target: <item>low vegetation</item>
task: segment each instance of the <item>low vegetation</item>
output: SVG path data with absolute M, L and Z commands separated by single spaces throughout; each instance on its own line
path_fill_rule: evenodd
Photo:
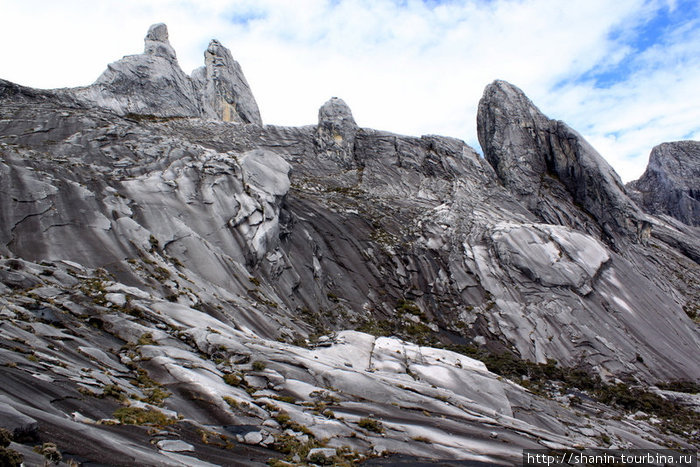
M 34 451 L 44 456 L 45 460 L 45 465 L 51 465 L 49 464 L 59 465 L 62 460 L 62 455 L 57 447 L 55 443 L 50 442 L 46 442 L 39 446 L 34 446 Z
M 23 456 L 18 452 L 10 448 L 9 447 L 13 440 L 13 436 L 11 432 L 3 428 L 0 428 L 0 465 L 4 466 L 13 467 L 20 466 L 23 461 Z
M 540 395 L 551 396 L 574 391 L 582 391 L 598 402 L 632 413 L 641 412 L 659 418 L 662 430 L 684 436 L 689 435 L 700 426 L 700 414 L 688 408 L 641 387 L 636 387 L 626 383 L 609 384 L 603 381 L 598 375 L 594 375 L 582 368 L 570 368 L 559 366 L 555 360 L 549 360 L 545 363 L 536 363 L 521 359 L 510 353 L 493 354 L 471 346 L 449 346 L 448 349 L 481 360 L 492 372 L 512 380 Z M 683 392 L 697 393 L 700 386 L 696 383 L 685 381 L 658 383 L 659 388 Z M 574 401 L 580 401 L 580 397 L 575 396 Z
M 120 421 L 120 423 L 127 425 L 142 425 L 165 426 L 170 425 L 176 422 L 176 420 L 157 410 L 137 407 L 120 407 L 113 414 L 114 418 Z
M 384 429 L 380 421 L 370 418 L 361 418 L 358 422 L 358 426 L 368 431 L 379 433 L 383 433 Z

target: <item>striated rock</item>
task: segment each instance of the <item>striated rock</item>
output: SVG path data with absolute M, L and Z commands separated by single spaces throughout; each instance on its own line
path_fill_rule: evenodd
M 593 238 L 560 226 L 546 225 L 500 224 L 493 231 L 493 238 L 498 255 L 502 262 L 515 266 L 534 281 L 547 286 L 568 286 L 584 294 L 592 292 L 592 282 L 603 264 L 610 260 L 610 256 L 604 247 Z
M 26 438 L 34 438 L 39 428 L 37 420 L 20 412 L 8 403 L 12 400 L 4 395 L 0 397 L 0 427 L 5 429 L 12 433 L 15 439 Z
M 439 136 L 411 137 L 357 127 L 346 104 L 333 98 L 320 109 L 318 125 L 297 128 L 241 123 L 252 108 L 217 94 L 236 88 L 227 53 L 212 47 L 211 67 L 179 82 L 159 78 L 181 76 L 162 25 L 150 29 L 145 53 L 116 63 L 111 76 L 124 78 L 122 95 L 111 85 L 43 92 L 0 81 L 0 401 L 37 422 L 38 434 L 85 461 L 110 465 L 117 459 L 136 459 L 140 465 L 261 464 L 276 456 L 268 447 L 292 447 L 285 459 L 301 462 L 314 439 L 350 464 L 373 452 L 398 453 L 408 457 L 513 464 L 522 461 L 522 448 L 601 446 L 604 433 L 622 447 L 691 446 L 689 425 L 670 433 L 600 401 L 590 385 L 625 381 L 643 388 L 665 380 L 700 381 L 698 313 L 700 270 L 692 255 L 700 250 L 695 229 L 665 215 L 643 217 L 653 223 L 652 235 L 634 230 L 639 214 L 609 169 L 574 131 L 541 115 L 520 91 L 504 83 L 492 84 L 482 105 L 480 130 L 490 164 L 461 140 Z M 166 432 L 112 425 L 121 400 L 130 400 L 131 412 L 158 410 L 152 416 L 169 418 Z M 120 116 L 136 103 L 150 113 L 170 107 L 188 118 L 155 117 L 151 114 Z M 185 455 L 152 446 L 176 436 L 194 448 Z M 191 92 L 190 99 L 161 102 L 152 93 Z M 575 377 L 575 381 L 541 381 L 545 378 Z M 222 122 L 224 112 L 239 123 Z
M 690 226 L 700 226 L 700 141 L 678 141 L 658 145 L 652 149 L 647 168 L 641 178 L 626 185 L 642 208 L 650 214 L 665 214 L 675 218 Z
M 593 218 L 608 241 L 622 235 L 639 242 L 648 236 L 649 223 L 636 204 L 629 199 L 617 174 L 583 137 L 563 122 L 551 120 L 542 114 L 520 89 L 504 81 L 494 81 L 485 90 L 479 105 L 477 120 L 478 137 L 486 158 L 491 163 L 502 182 L 534 213 L 545 221 L 583 229 L 595 234 L 596 228 L 589 226 L 588 215 Z M 551 201 L 551 196 L 561 198 L 559 205 Z M 584 212 L 576 209 L 579 204 Z

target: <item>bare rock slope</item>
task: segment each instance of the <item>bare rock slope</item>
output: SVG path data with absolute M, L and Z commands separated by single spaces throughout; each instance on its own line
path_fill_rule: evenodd
M 522 448 L 698 446 L 693 397 L 653 387 L 682 380 L 692 387 L 700 381 L 698 315 L 699 243 L 690 226 L 642 212 L 613 171 L 583 138 L 564 124 L 547 119 L 515 86 L 499 81 L 487 87 L 479 109 L 478 130 L 486 161 L 461 140 L 438 136 L 408 137 L 359 127 L 342 99 L 332 98 L 320 108 L 318 124 L 297 128 L 263 125 L 245 77 L 228 50 L 214 40 L 205 53 L 205 66 L 189 77 L 180 70 L 164 25 L 153 25 L 146 36 L 144 53 L 117 61 L 90 87 L 39 91 L 0 80 L 0 358 L 2 427 L 14 432 L 13 448 L 31 462 L 41 462 L 31 448 L 39 441 L 56 443 L 65 459 L 123 465 L 254 465 L 281 458 L 294 462 L 350 464 L 389 454 L 503 464 L 519 463 Z

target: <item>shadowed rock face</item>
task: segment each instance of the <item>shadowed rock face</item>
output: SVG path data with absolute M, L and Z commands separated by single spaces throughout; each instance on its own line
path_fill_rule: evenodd
M 318 124 L 297 128 L 262 125 L 240 68 L 220 44 L 211 42 L 204 67 L 190 79 L 180 71 L 163 25 L 154 25 L 146 37 L 145 53 L 115 62 L 92 87 L 51 91 L 34 90 L 0 80 L 0 408 L 0 426 L 58 443 L 63 452 L 96 462 L 141 465 L 262 464 L 290 443 L 297 447 L 311 441 L 299 425 L 332 448 L 347 446 L 364 454 L 390 451 L 418 457 L 518 464 L 522 448 L 600 446 L 608 435 L 619 446 L 649 447 L 689 441 L 579 394 L 580 403 L 566 393 L 547 400 L 493 373 L 471 357 L 435 347 L 458 344 L 544 363 L 550 358 L 610 381 L 620 378 L 645 386 L 664 380 L 700 380 L 698 327 L 691 317 L 700 300 L 698 263 L 689 258 L 700 249 L 693 228 L 667 218 L 645 217 L 626 195 L 614 173 L 574 130 L 544 117 L 516 87 L 499 81 L 488 87 L 480 106 L 479 131 L 488 162 L 459 139 L 437 136 L 409 137 L 358 127 L 347 104 L 335 97 L 320 107 Z M 96 421 L 112 419 L 125 402 L 183 420 L 158 430 Z M 653 223 L 652 233 L 639 243 L 639 219 Z M 43 463 L 29 445 L 19 444 L 28 463 Z M 380 419 L 384 433 L 366 420 Z
M 486 88 L 479 104 L 477 123 L 478 136 L 486 158 L 493 166 L 502 182 L 534 213 L 547 222 L 568 225 L 594 233 L 600 229 L 609 242 L 622 235 L 638 241 L 648 236 L 648 223 L 644 215 L 628 197 L 618 175 L 581 135 L 562 122 L 552 120 L 543 115 L 519 88 L 502 81 L 495 81 Z M 591 226 L 589 215 L 597 225 Z
M 647 169 L 640 179 L 628 184 L 639 204 L 648 212 L 652 214 L 665 214 L 675 218 L 688 225 L 696 227 L 700 226 L 700 142 L 694 141 L 677 141 L 679 142 L 664 143 L 653 148 L 651 152 Z

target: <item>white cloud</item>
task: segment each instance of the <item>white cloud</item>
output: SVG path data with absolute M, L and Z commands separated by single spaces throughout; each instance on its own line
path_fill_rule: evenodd
M 433 133 L 459 137 L 476 146 L 476 107 L 485 85 L 499 77 L 520 86 L 546 114 L 565 121 L 589 138 L 626 181 L 637 177 L 643 170 L 652 145 L 698 133 L 699 94 L 692 90 L 700 80 L 698 63 L 691 60 L 693 30 L 683 31 L 634 59 L 635 70 L 627 80 L 606 89 L 596 88 L 592 81 L 576 80 L 592 70 L 614 67 L 633 56 L 627 38 L 666 2 L 651 0 L 574 0 L 566 2 L 539 0 L 448 1 L 432 8 L 422 1 L 316 0 L 224 0 L 95 1 L 67 0 L 60 2 L 28 0 L 14 2 L 5 0 L 0 7 L 0 77 L 35 87 L 80 86 L 94 81 L 108 63 L 126 54 L 141 52 L 146 29 L 154 22 L 165 22 L 184 71 L 200 66 L 205 45 L 214 36 L 228 47 L 244 69 L 267 123 L 294 125 L 315 123 L 318 107 L 331 96 L 341 96 L 351 107 L 359 125 L 414 135 Z

